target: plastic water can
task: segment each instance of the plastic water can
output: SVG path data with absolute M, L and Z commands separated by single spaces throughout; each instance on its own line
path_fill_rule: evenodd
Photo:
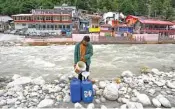
M 92 103 L 94 98 L 93 95 L 94 97 L 93 90 L 92 82 L 86 79 L 87 80 L 83 80 L 81 84 L 81 86 L 82 90 L 81 88 L 82 93 L 81 91 L 82 95 L 82 99 L 84 103 Z
M 71 101 L 74 103 L 81 102 L 81 83 L 79 79 L 75 78 L 74 77 L 71 81 L 70 85 L 70 89 Z

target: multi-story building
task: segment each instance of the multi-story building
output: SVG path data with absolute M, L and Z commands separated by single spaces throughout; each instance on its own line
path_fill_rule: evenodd
M 66 36 L 70 36 L 71 35 L 72 27 L 72 17 L 75 16 L 76 16 L 76 8 L 74 7 L 62 6 L 56 7 L 56 5 L 54 9 L 33 9 L 31 14 L 22 14 L 12 15 L 13 19 L 14 19 L 15 29 L 27 29 L 27 33 L 36 33 L 36 35 L 41 35 L 39 34 L 53 32 L 59 35 L 62 34 L 62 35 L 65 34 Z

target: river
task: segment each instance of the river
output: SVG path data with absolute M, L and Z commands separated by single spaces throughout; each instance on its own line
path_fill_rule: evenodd
M 170 71 L 175 68 L 175 45 L 169 44 L 165 45 L 94 45 L 94 54 L 92 58 L 92 63 L 90 67 L 91 72 L 91 76 L 95 78 L 112 78 L 121 75 L 122 71 L 129 70 L 136 74 L 138 74 L 141 67 L 143 66 L 147 66 L 150 68 L 156 68 L 165 71 Z M 0 75 L 5 76 L 11 76 L 15 74 L 18 74 L 26 76 L 30 76 L 35 77 L 42 76 L 49 80 L 55 78 L 58 73 L 68 73 L 73 71 L 73 59 L 74 45 L 60 45 L 58 46 L 24 46 L 0 47 Z

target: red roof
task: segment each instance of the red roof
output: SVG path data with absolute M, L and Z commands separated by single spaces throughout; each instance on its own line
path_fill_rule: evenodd
M 151 19 L 143 20 L 139 19 L 140 22 L 144 24 L 151 24 L 164 25 L 173 25 L 173 23 L 169 21 L 165 21 L 155 20 L 149 20 Z

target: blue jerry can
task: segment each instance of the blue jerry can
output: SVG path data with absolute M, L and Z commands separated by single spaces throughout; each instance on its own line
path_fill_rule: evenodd
M 81 83 L 79 79 L 75 78 L 74 77 L 71 81 L 70 85 L 70 89 L 71 101 L 74 103 L 81 102 Z
M 81 89 L 82 93 L 82 99 L 84 103 L 92 103 L 94 98 L 93 95 L 93 89 L 92 82 L 88 80 L 83 80 L 81 84 L 82 90 Z

